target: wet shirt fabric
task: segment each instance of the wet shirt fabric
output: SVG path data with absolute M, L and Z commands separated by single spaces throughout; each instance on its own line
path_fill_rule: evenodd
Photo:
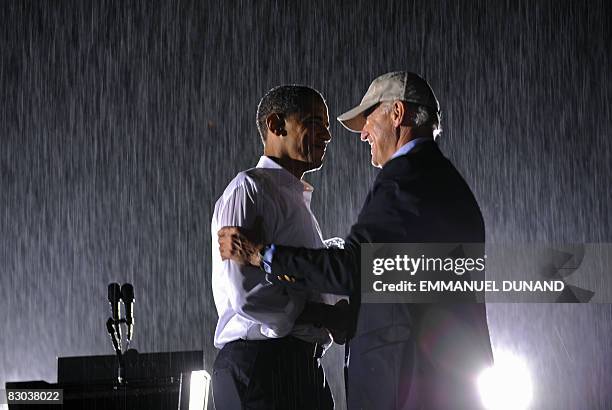
M 324 329 L 305 324 L 294 325 L 295 320 L 301 313 L 306 301 L 334 304 L 339 297 L 326 294 L 318 294 L 303 290 L 293 290 L 281 285 L 268 282 L 263 272 L 257 268 L 239 265 L 232 261 L 222 261 L 218 249 L 217 231 L 224 226 L 238 226 L 259 231 L 264 243 L 272 243 L 317 249 L 325 247 L 319 225 L 310 208 L 313 187 L 297 178 L 268 157 L 262 155 L 256 167 L 239 173 L 229 184 L 215 206 L 211 225 L 212 245 L 212 282 L 213 294 L 219 318 L 215 332 L 214 343 L 217 348 L 221 348 L 229 342 L 236 340 L 260 340 L 291 335 L 304 341 L 328 344 L 332 341 Z

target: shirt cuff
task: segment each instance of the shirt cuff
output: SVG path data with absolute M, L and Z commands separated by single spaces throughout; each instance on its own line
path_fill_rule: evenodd
M 270 244 L 265 247 L 262 253 L 263 256 L 261 262 L 261 266 L 266 273 L 271 274 L 272 272 L 272 264 L 274 253 L 276 248 L 274 244 Z

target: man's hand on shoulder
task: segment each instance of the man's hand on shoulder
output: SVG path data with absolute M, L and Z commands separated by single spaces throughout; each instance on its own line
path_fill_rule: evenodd
M 239 264 L 260 267 L 261 263 L 261 255 L 264 245 L 258 242 L 256 238 L 258 236 L 256 232 L 241 227 L 231 226 L 222 227 L 218 232 L 219 244 L 219 250 L 223 260 L 232 260 Z

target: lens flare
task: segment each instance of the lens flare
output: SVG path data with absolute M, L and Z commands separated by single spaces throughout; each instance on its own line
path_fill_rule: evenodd
M 519 357 L 507 352 L 495 352 L 495 365 L 483 371 L 478 378 L 478 388 L 483 405 L 490 410 L 521 410 L 528 409 L 532 399 L 532 383 L 529 370 L 524 361 Z

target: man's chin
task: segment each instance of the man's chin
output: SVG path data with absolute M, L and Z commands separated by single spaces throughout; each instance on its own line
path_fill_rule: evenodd
M 324 161 L 323 162 L 323 158 L 321 158 L 317 160 L 310 160 L 309 163 L 308 171 L 307 172 L 315 171 L 319 170 L 322 166 Z

